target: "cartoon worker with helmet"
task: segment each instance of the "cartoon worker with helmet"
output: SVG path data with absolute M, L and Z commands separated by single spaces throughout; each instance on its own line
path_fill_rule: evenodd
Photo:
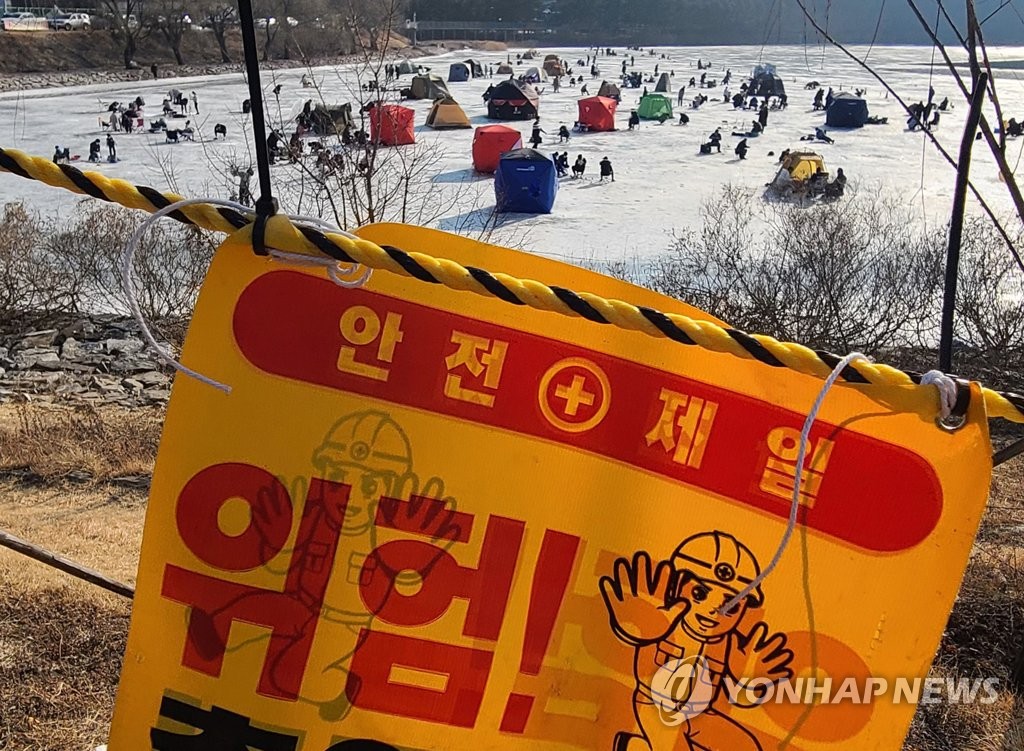
M 646 551 L 615 561 L 613 576 L 601 577 L 600 586 L 616 638 L 635 648 L 633 710 L 642 735 L 620 732 L 615 737 L 613 751 L 763 751 L 754 735 L 718 708 L 729 699 L 722 686 L 727 680 L 735 685 L 734 703 L 742 707 L 756 706 L 759 694 L 747 683 L 755 678 L 778 682 L 793 677 L 789 666 L 794 656 L 783 633 L 770 634 L 768 625 L 760 621 L 748 629 L 743 621 L 749 609 L 762 606 L 764 599 L 760 586 L 753 587 L 742 601 L 723 611 L 723 606 L 756 580 L 761 568 L 751 550 L 727 533 L 716 531 L 696 534 L 681 542 L 669 560 L 654 564 Z
M 409 502 L 403 509 L 392 513 L 418 514 L 424 507 L 423 502 L 428 499 L 444 500 L 446 507 L 454 506 L 454 500 L 445 497 L 443 480 L 434 476 L 423 482 L 414 470 L 412 445 L 404 430 L 389 414 L 375 410 L 367 410 L 343 416 L 333 424 L 311 458 L 317 477 L 350 486 L 344 519 L 325 519 L 324 523 L 339 524 L 342 537 L 337 560 L 338 569 L 320 617 L 334 627 L 329 638 L 337 651 L 332 662 L 324 670 L 325 674 L 338 673 L 336 680 L 323 682 L 346 688 L 329 699 L 316 702 L 324 719 L 339 721 L 352 709 L 347 694 L 359 690 L 359 677 L 349 674 L 349 665 L 361 633 L 372 626 L 375 616 L 367 610 L 359 595 L 359 586 L 375 576 L 387 576 L 399 581 L 419 581 L 419 574 L 382 570 L 383 561 L 371 554 L 377 547 L 377 511 L 384 496 Z M 454 530 L 435 522 L 438 560 L 457 537 Z M 454 515 L 454 508 L 447 508 L 446 515 Z

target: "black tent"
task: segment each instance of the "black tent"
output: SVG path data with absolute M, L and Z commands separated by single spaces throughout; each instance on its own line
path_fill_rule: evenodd
M 846 128 L 858 128 L 864 126 L 869 118 L 869 111 L 866 101 L 862 98 L 847 92 L 840 92 L 834 96 L 833 100 L 826 112 L 826 124 L 831 127 Z
M 539 102 L 539 96 L 532 85 L 514 80 L 508 80 L 500 83 L 492 89 L 488 103 L 488 118 L 498 120 L 529 120 L 534 119 L 538 116 Z
M 471 59 L 466 59 L 468 60 L 463 61 L 469 68 L 473 77 L 483 77 L 484 74 L 483 69 L 481 64 L 475 60 Z
M 780 97 L 785 96 L 785 87 L 782 78 L 777 75 L 774 65 L 760 65 L 755 68 L 747 94 L 748 96 L 765 97 Z
M 331 106 L 317 105 L 310 113 L 309 117 L 310 127 L 317 136 L 329 136 L 340 135 L 347 126 L 352 126 L 353 122 L 351 104 L 346 104 Z

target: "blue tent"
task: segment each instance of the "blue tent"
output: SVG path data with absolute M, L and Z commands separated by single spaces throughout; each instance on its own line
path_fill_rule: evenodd
M 834 98 L 826 113 L 826 124 L 831 127 L 844 128 L 860 128 L 868 122 L 869 112 L 866 101 L 862 98 L 846 92 L 839 92 Z
M 540 152 L 533 149 L 525 148 L 507 152 L 501 156 L 495 179 L 496 210 L 500 213 L 551 213 L 557 191 L 557 183 L 555 166 L 552 160 Z
M 448 80 L 450 82 L 463 82 L 468 81 L 471 77 L 471 72 L 468 65 L 460 62 L 461 63 L 454 63 L 450 65 Z

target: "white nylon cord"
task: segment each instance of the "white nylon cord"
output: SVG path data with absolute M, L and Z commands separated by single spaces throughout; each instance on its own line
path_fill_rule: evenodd
M 236 202 L 220 199 L 195 198 L 180 200 L 154 212 L 135 230 L 125 247 L 120 260 L 120 271 L 127 302 L 145 340 L 161 361 L 172 367 L 176 371 L 226 393 L 232 392 L 230 386 L 202 374 L 184 365 L 176 359 L 157 342 L 140 308 L 132 275 L 135 255 L 140 241 L 146 230 L 158 220 L 184 207 L 203 204 L 227 207 L 246 215 L 254 214 L 250 208 Z M 268 255 L 276 260 L 295 265 L 325 267 L 334 283 L 346 288 L 361 287 L 369 278 L 372 270 L 368 268 L 355 280 L 341 278 L 356 272 L 358 264 L 342 264 L 331 258 L 323 258 L 270 249 Z M 313 225 L 320 229 L 355 239 L 355 236 L 317 218 L 297 215 L 288 215 L 290 220 L 301 225 Z
M 869 361 L 863 353 L 855 352 L 849 354 L 839 361 L 822 386 L 805 420 L 801 431 L 790 511 L 786 529 L 772 558 L 762 571 L 745 587 L 722 606 L 721 610 L 727 612 L 753 592 L 776 568 L 790 542 L 795 529 L 800 505 L 800 496 L 805 459 L 810 439 L 810 434 L 826 396 L 841 375 L 844 369 L 853 362 L 859 360 Z

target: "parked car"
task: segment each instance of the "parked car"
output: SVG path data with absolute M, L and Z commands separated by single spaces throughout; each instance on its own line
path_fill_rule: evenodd
M 278 23 L 277 19 L 273 17 L 265 17 L 255 19 L 255 27 L 259 29 L 265 29 L 274 26 Z M 289 16 L 285 18 L 287 23 L 290 27 L 295 27 L 299 25 L 298 20 Z
M 91 17 L 85 13 L 72 13 L 65 16 L 58 16 L 51 21 L 52 28 L 59 30 L 91 30 L 92 26 Z
M 58 30 L 58 23 L 60 23 L 64 20 L 69 18 L 70 14 L 52 11 L 46 15 L 47 23 L 51 30 Z

